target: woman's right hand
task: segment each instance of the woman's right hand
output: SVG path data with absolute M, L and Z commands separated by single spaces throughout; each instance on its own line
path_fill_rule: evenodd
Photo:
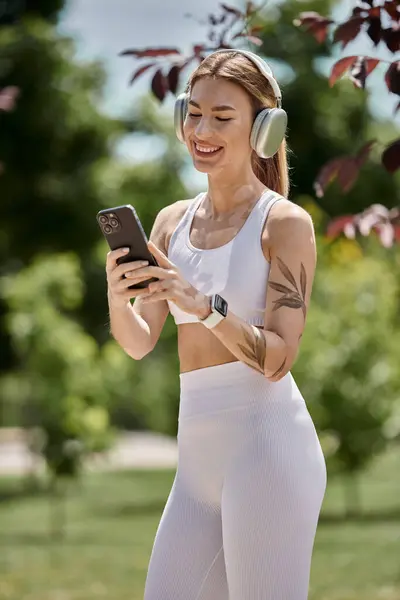
M 106 268 L 109 301 L 117 308 L 126 306 L 130 299 L 141 295 L 148 292 L 147 288 L 127 289 L 130 285 L 149 279 L 148 274 L 142 277 L 134 280 L 124 277 L 125 273 L 134 271 L 149 265 L 148 261 L 134 261 L 118 264 L 116 260 L 125 255 L 129 250 L 122 248 L 111 251 L 107 253 Z

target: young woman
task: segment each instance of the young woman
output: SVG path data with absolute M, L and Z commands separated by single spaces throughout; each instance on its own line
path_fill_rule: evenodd
M 179 201 L 161 210 L 155 221 L 149 246 L 160 266 L 147 266 L 136 262 L 117 266 L 116 260 L 124 250 L 110 252 L 107 259 L 108 291 L 112 335 L 132 358 L 139 360 L 149 353 L 156 344 L 169 310 L 177 321 L 181 389 L 178 436 L 178 469 L 156 536 L 146 581 L 145 600 L 306 600 L 308 593 L 311 558 L 316 528 L 326 485 L 325 461 L 311 416 L 290 372 L 297 354 L 309 304 L 316 261 L 315 237 L 310 215 L 287 199 L 289 183 L 285 140 L 286 113 L 280 108 L 280 90 L 268 66 L 252 53 L 227 49 L 210 54 L 192 74 L 185 97 L 178 99 L 175 117 L 178 137 L 185 142 L 196 169 L 208 175 L 208 191 L 190 200 Z M 153 276 L 159 280 L 136 292 L 134 306 L 128 303 L 133 294 L 126 287 Z

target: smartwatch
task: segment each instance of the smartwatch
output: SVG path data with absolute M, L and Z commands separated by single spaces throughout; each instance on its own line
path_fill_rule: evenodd
M 210 329 L 214 327 L 219 323 L 227 316 L 228 308 L 228 304 L 226 300 L 222 298 L 219 294 L 213 294 L 211 297 L 211 314 L 204 319 L 199 319 L 200 322 L 208 328 Z

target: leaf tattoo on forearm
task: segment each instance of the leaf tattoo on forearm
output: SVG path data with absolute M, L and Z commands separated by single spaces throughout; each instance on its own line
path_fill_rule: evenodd
M 259 370 L 264 374 L 266 353 L 266 340 L 264 335 L 255 326 L 251 326 L 252 333 L 244 326 L 241 326 L 243 333 L 244 340 L 247 345 L 239 344 L 237 345 L 245 357 L 252 363 L 250 366 L 256 365 L 257 370 Z
M 269 286 L 275 290 L 282 293 L 282 296 L 273 302 L 274 306 L 272 310 L 275 311 L 284 306 L 285 307 L 297 309 L 301 308 L 305 319 L 306 317 L 306 306 L 305 301 L 306 297 L 307 281 L 306 272 L 303 263 L 301 263 L 300 274 L 300 290 L 298 287 L 295 279 L 292 273 L 286 264 L 277 256 L 277 261 L 280 271 L 288 282 L 293 286 L 294 290 L 287 286 L 276 282 L 270 281 Z

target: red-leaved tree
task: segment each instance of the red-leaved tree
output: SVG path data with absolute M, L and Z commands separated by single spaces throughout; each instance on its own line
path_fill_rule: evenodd
M 220 13 L 209 14 L 207 20 L 208 25 L 207 42 L 193 45 L 192 52 L 188 55 L 182 53 L 178 48 L 152 47 L 141 49 L 129 49 L 122 51 L 120 55 L 147 60 L 133 73 L 130 83 L 134 82 L 143 74 L 152 70 L 151 91 L 161 103 L 168 93 L 176 94 L 181 73 L 191 63 L 201 63 L 207 54 L 218 49 L 235 47 L 237 42 L 246 40 L 258 46 L 262 46 L 262 40 L 259 36 L 264 26 L 256 20 L 260 9 L 248 0 L 243 11 L 224 3 L 220 3 Z M 302 26 L 316 38 L 319 43 L 326 43 L 331 34 L 333 43 L 342 43 L 342 49 L 359 35 L 365 32 L 376 46 L 382 41 L 391 53 L 395 54 L 400 48 L 400 0 L 369 0 L 356 2 L 349 18 L 341 23 L 336 23 L 330 18 L 322 16 L 316 12 L 303 12 L 294 22 L 294 26 Z M 381 204 L 374 204 L 360 214 L 349 214 L 333 219 L 328 226 L 327 232 L 330 237 L 335 237 L 342 233 L 351 238 L 357 234 L 368 235 L 372 230 L 376 233 L 384 246 L 388 247 L 400 239 L 400 211 L 398 207 L 390 209 Z M 329 79 L 329 85 L 333 86 L 346 72 L 355 86 L 364 89 L 369 75 L 381 63 L 387 63 L 385 80 L 388 92 L 400 96 L 400 60 L 387 61 L 376 57 L 351 55 L 343 57 L 334 64 Z M 316 197 L 322 197 L 328 185 L 335 179 L 344 193 L 350 190 L 357 180 L 360 170 L 377 140 L 370 140 L 355 155 L 336 157 L 323 166 L 315 179 L 314 186 Z M 389 173 L 394 173 L 400 166 L 400 139 L 396 139 L 382 151 L 382 164 Z M 400 108 L 399 100 L 395 113 Z
M 393 55 L 400 51 L 400 0 L 388 0 L 381 2 L 376 0 L 357 1 L 348 19 L 339 23 L 316 12 L 302 12 L 294 22 L 294 26 L 302 26 L 320 43 L 325 43 L 331 34 L 333 43 L 342 43 L 342 50 L 359 35 L 366 34 L 372 41 L 375 47 L 382 42 Z M 358 232 L 366 236 L 373 230 L 377 233 L 383 245 L 389 247 L 395 240 L 400 241 L 400 207 L 389 209 L 381 204 L 374 204 L 360 214 L 340 216 L 330 222 L 327 233 L 334 238 L 342 232 L 348 237 L 353 238 Z M 346 73 L 357 88 L 365 89 L 368 77 L 380 63 L 386 65 L 384 78 L 389 93 L 400 96 L 400 60 L 391 61 L 369 56 L 349 55 L 341 58 L 332 66 L 328 84 L 332 86 Z M 361 167 L 367 159 L 371 149 L 378 141 L 372 140 L 363 146 L 356 155 L 337 157 L 325 164 L 317 175 L 314 185 L 317 197 L 321 197 L 330 183 L 336 179 L 343 192 L 350 190 L 356 181 Z M 384 148 L 381 155 L 383 167 L 390 173 L 394 173 L 400 166 L 400 139 L 397 138 Z M 395 109 L 395 115 L 400 107 L 400 99 Z

